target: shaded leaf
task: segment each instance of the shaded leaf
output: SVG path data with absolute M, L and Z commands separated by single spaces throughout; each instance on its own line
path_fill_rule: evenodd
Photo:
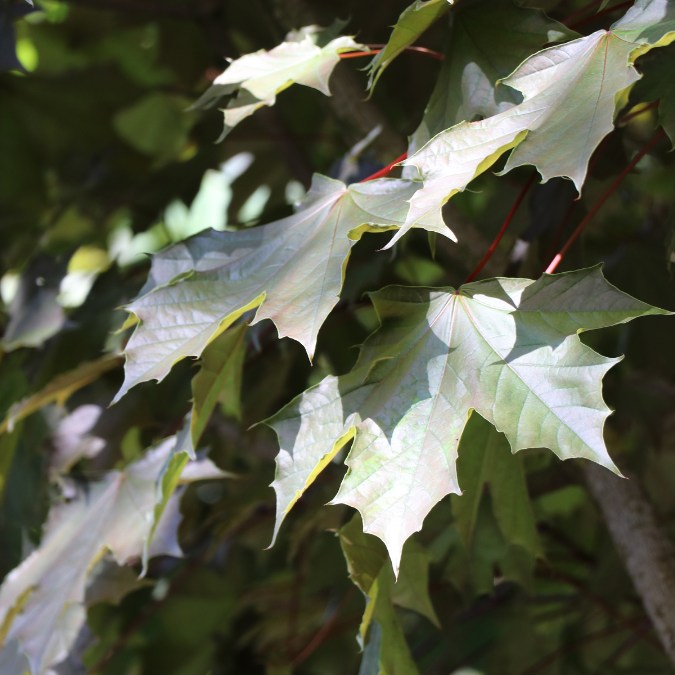
M 397 56 L 409 46 L 437 20 L 448 11 L 454 0 L 417 0 L 407 7 L 399 17 L 394 27 L 391 35 L 387 43 L 380 53 L 376 55 L 369 65 L 369 80 L 368 87 L 372 89 L 383 72 Z
M 384 548 L 379 541 L 363 532 L 358 514 L 339 530 L 340 543 L 347 562 L 350 577 L 366 597 L 366 606 L 359 630 L 359 643 L 365 647 L 360 672 L 387 673 L 405 675 L 414 674 L 418 671 L 413 661 L 394 607 L 396 587 L 395 579 Z
M 144 587 L 152 586 L 153 582 L 147 579 L 140 579 L 133 569 L 127 566 L 119 566 L 109 556 L 105 556 L 93 569 L 86 589 L 85 604 L 89 607 L 100 602 L 104 602 L 116 605 L 129 593 Z
M 160 159 L 169 159 L 178 154 L 187 142 L 190 129 L 194 121 L 194 115 L 186 114 L 187 100 L 177 96 L 157 92 L 149 94 L 131 106 L 120 111 L 113 117 L 113 124 L 118 134 L 132 147 L 139 152 Z
M 409 199 L 418 187 L 406 180 L 384 179 L 347 187 L 339 181 L 316 175 L 309 193 L 297 214 L 263 226 L 235 232 L 206 232 L 168 249 L 154 257 L 150 274 L 141 296 L 126 308 L 141 320 L 126 347 L 125 381 L 115 400 L 119 399 L 129 388 L 142 381 L 164 378 L 174 363 L 187 356 L 198 356 L 211 341 L 247 311 L 258 308 L 252 323 L 268 318 L 273 320 L 281 337 L 288 336 L 300 342 L 312 358 L 319 328 L 338 301 L 344 272 L 351 248 L 365 232 L 381 232 L 398 228 L 405 220 Z M 449 232 L 443 223 L 442 232 Z
M 342 36 L 330 40 L 327 44 L 320 46 L 321 33 L 308 27 L 289 35 L 287 40 L 269 51 L 263 50 L 242 56 L 231 63 L 227 69 L 215 79 L 213 84 L 192 107 L 208 107 L 224 96 L 236 94 L 224 110 L 224 129 L 220 139 L 225 137 L 237 124 L 263 106 L 273 106 L 276 100 L 276 95 L 293 84 L 300 84 L 316 89 L 326 95 L 330 95 L 329 82 L 330 75 L 340 59 L 339 54 L 368 48 L 353 41 L 352 37 Z
M 572 180 L 579 192 L 584 181 L 590 156 L 605 135 L 612 130 L 617 96 L 640 77 L 628 60 L 637 46 L 607 31 L 599 31 L 560 46 L 547 48 L 529 58 L 502 83 L 519 91 L 524 95 L 523 103 L 478 122 L 463 122 L 436 136 L 404 163 L 416 167 L 424 182 L 424 188 L 413 195 L 406 223 L 387 246 L 393 245 L 407 230 L 413 222 L 439 222 L 441 206 L 456 193 L 463 190 L 472 179 L 487 169 L 506 151 L 513 148 L 503 172 L 525 164 L 535 165 L 544 182 L 555 176 L 565 176 Z
M 421 529 L 425 516 L 440 499 L 450 493 L 460 493 L 456 471 L 457 447 L 472 409 L 505 434 L 513 450 L 546 446 L 561 458 L 584 457 L 616 471 L 603 442 L 603 423 L 610 412 L 601 396 L 601 379 L 618 360 L 603 357 L 581 343 L 576 333 L 624 322 L 645 314 L 668 314 L 618 291 L 606 281 L 598 267 L 538 279 L 496 279 L 467 284 L 458 290 L 390 287 L 371 295 L 383 326 L 365 342 L 355 369 L 344 377 L 330 377 L 303 393 L 267 422 L 279 436 L 280 444 L 274 488 L 277 494 L 277 518 L 275 533 L 291 507 L 346 442 L 355 438 L 346 462 L 349 469 L 333 502 L 347 504 L 361 511 L 365 531 L 382 538 L 397 571 L 403 544 L 412 533 Z
M 200 369 L 192 381 L 193 402 L 191 420 L 191 432 L 193 446 L 197 446 L 204 429 L 216 405 L 221 402 L 225 413 L 240 419 L 241 411 L 241 384 L 243 363 L 245 355 L 245 337 L 247 325 L 243 324 L 227 331 L 211 343 L 204 351 L 200 360 Z
M 458 473 L 463 492 L 453 503 L 453 512 L 456 524 L 467 548 L 471 548 L 479 509 L 484 489 L 488 486 L 495 519 L 503 536 L 508 543 L 521 546 L 533 557 L 541 553 L 536 524 L 527 489 L 524 471 L 519 457 L 512 457 L 507 439 L 478 414 L 472 414 L 463 434 L 458 451 Z
M 9 306 L 9 321 L 0 342 L 1 349 L 7 352 L 23 347 L 39 347 L 55 335 L 63 328 L 66 318 L 61 306 L 57 302 L 59 278 L 61 274 L 60 266 L 43 258 L 34 261 L 20 277 L 17 290 Z
M 635 86 L 632 93 L 633 100 L 649 102 L 659 100 L 659 121 L 671 140 L 671 144 L 675 143 L 675 78 L 671 77 L 675 70 L 675 45 L 671 45 L 665 48 L 657 50 L 644 57 L 640 61 L 643 77 Z
M 38 392 L 14 404 L 9 410 L 5 419 L 0 424 L 0 433 L 10 431 L 16 423 L 51 403 L 58 403 L 63 405 L 74 392 L 96 380 L 103 374 L 121 365 L 122 359 L 117 355 L 107 355 L 97 360 L 83 363 L 72 370 L 57 376 L 42 389 Z
M 110 472 L 103 480 L 89 485 L 89 489 L 71 501 L 58 504 L 51 508 L 41 545 L 6 578 L 0 590 L 0 636 L 8 643 L 18 639 L 21 650 L 28 658 L 32 673 L 41 674 L 50 666 L 64 659 L 85 619 L 84 599 L 87 581 L 94 566 L 108 549 L 119 566 L 134 561 L 140 557 L 155 524 L 156 481 L 175 441 L 170 437 L 122 472 Z M 151 555 L 178 553 L 174 521 L 173 537 L 166 532 L 150 548 Z M 200 475 L 211 478 L 221 474 L 208 459 L 197 463 L 205 468 Z M 168 516 L 178 512 L 174 508 L 165 510 Z

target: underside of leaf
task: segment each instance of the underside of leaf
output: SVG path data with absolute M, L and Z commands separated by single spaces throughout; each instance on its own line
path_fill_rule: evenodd
M 382 232 L 400 227 L 407 217 L 408 201 L 420 185 L 405 180 L 383 179 L 346 187 L 342 182 L 317 175 L 303 204 L 295 215 L 264 226 L 233 232 L 204 232 L 155 256 L 148 280 L 140 297 L 126 308 L 141 320 L 126 347 L 125 381 L 115 400 L 119 400 L 129 388 L 142 381 L 163 379 L 175 363 L 183 358 L 199 356 L 207 345 L 247 311 L 258 309 L 252 323 L 268 318 L 273 320 L 281 337 L 288 336 L 300 342 L 312 358 L 319 329 L 338 300 L 351 247 L 366 232 Z M 442 222 L 435 225 L 419 225 L 446 235 L 452 234 Z
M 576 333 L 624 322 L 641 315 L 665 313 L 629 297 L 608 284 L 597 267 L 529 281 L 525 279 L 496 279 L 468 284 L 458 290 L 391 287 L 372 295 L 382 327 L 365 342 L 355 369 L 343 378 L 329 378 L 297 398 L 267 422 L 278 434 L 281 446 L 274 485 L 277 496 L 277 531 L 283 517 L 325 464 L 337 441 L 353 433 L 354 441 L 346 462 L 349 469 L 333 502 L 347 504 L 361 511 L 365 531 L 382 538 L 397 571 L 403 544 L 413 532 L 418 531 L 431 508 L 447 494 L 461 492 L 456 473 L 457 448 L 470 413 L 474 410 L 505 434 L 513 450 L 546 446 L 562 459 L 581 456 L 617 472 L 603 441 L 603 424 L 610 412 L 602 399 L 601 384 L 604 374 L 619 360 L 605 358 L 581 343 Z

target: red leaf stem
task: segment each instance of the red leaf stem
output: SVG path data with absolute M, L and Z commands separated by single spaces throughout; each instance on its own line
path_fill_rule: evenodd
M 485 254 L 478 264 L 468 277 L 464 283 L 469 283 L 475 279 L 487 263 L 494 253 L 508 227 L 533 183 L 537 175 L 536 171 L 533 171 L 529 179 L 523 186 L 505 219 L 499 231 Z
M 376 49 L 371 51 L 362 51 L 348 52 L 339 54 L 339 58 L 343 60 L 345 59 L 356 58 L 375 55 L 383 50 L 380 49 Z
M 577 226 L 558 253 L 554 257 L 544 272 L 547 274 L 552 274 L 558 266 L 569 249 L 607 200 L 616 190 L 620 185 L 628 174 L 647 153 L 654 148 L 657 144 L 665 135 L 663 129 L 659 128 L 649 141 L 637 152 L 631 161 L 623 170 L 595 203 L 591 209 Z
M 385 166 L 381 169 L 365 178 L 360 181 L 361 183 L 376 179 L 385 176 L 390 173 L 395 166 L 407 158 L 407 152 L 404 153 Z
M 345 59 L 362 57 L 375 55 L 383 51 L 385 44 L 368 44 L 369 51 L 364 51 L 348 52 L 339 54 L 340 59 Z M 443 61 L 445 57 L 442 53 L 425 47 L 412 45 L 404 48 L 403 51 L 413 53 L 419 53 L 427 55 L 439 61 Z
M 648 104 L 621 117 L 615 122 L 617 127 L 626 123 L 632 119 L 646 112 L 659 106 L 660 98 Z

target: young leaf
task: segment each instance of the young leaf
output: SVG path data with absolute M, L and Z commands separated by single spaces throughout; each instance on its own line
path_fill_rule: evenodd
M 477 2 L 459 4 L 453 11 L 449 42 L 443 65 L 420 126 L 413 134 L 410 152 L 421 147 L 438 133 L 459 122 L 489 117 L 504 111 L 520 102 L 521 98 L 511 87 L 497 86 L 498 81 L 508 75 L 524 60 L 547 44 L 561 42 L 578 37 L 576 33 L 546 16 L 542 10 L 517 6 L 512 0 L 481 0 Z
M 29 658 L 32 673 L 43 673 L 50 666 L 63 660 L 74 641 L 85 618 L 84 602 L 86 585 L 91 571 L 107 550 L 111 552 L 118 564 L 122 565 L 141 556 L 155 525 L 156 484 L 175 442 L 175 438 L 169 438 L 122 472 L 112 471 L 100 482 L 90 484 L 88 491 L 71 501 L 58 504 L 51 509 L 41 545 L 6 578 L 0 590 L 0 634 L 8 643 L 18 639 L 22 651 Z M 176 509 L 178 498 L 176 494 L 166 507 L 150 550 L 151 555 L 166 554 L 181 555 L 175 533 L 180 516 Z M 208 459 L 193 463 L 197 469 L 191 476 L 185 475 L 185 482 L 221 477 L 221 473 Z M 168 520 L 172 526 L 171 531 L 166 531 L 162 524 Z
M 457 447 L 472 409 L 505 434 L 513 450 L 546 446 L 562 459 L 582 456 L 617 472 L 603 441 L 603 423 L 610 412 L 601 396 L 601 380 L 607 370 L 618 361 L 597 354 L 578 340 L 577 332 L 618 324 L 646 314 L 668 314 L 618 291 L 606 281 L 597 267 L 538 279 L 493 279 L 465 285 L 458 290 L 388 287 L 372 296 L 382 327 L 365 342 L 355 369 L 342 378 L 329 377 L 302 394 L 267 422 L 278 434 L 281 446 L 273 486 L 277 494 L 277 519 L 275 534 L 287 512 L 336 453 L 351 437 L 355 439 L 346 462 L 349 468 L 334 502 L 348 504 L 361 512 L 365 530 L 383 539 L 394 565 L 398 569 L 403 544 L 412 533 L 419 530 L 427 513 L 444 495 L 461 492 L 456 473 Z
M 276 100 L 276 95 L 293 84 L 300 84 L 316 89 L 329 97 L 330 91 L 328 83 L 331 74 L 340 59 L 340 54 L 351 51 L 368 50 L 365 46 L 357 43 L 350 37 L 345 36 L 337 37 L 321 47 L 320 42 L 321 35 L 309 27 L 290 34 L 287 40 L 269 51 L 261 50 L 252 54 L 247 54 L 232 62 L 226 70 L 214 80 L 213 84 L 192 107 L 209 107 L 222 97 L 237 93 L 224 110 L 224 129 L 220 139 L 224 138 L 237 124 L 263 106 L 273 106 Z
M 316 174 L 309 193 L 297 214 L 264 226 L 235 232 L 206 232 L 168 249 L 154 257 L 150 274 L 142 295 L 126 308 L 141 320 L 126 347 L 125 381 L 115 401 L 138 382 L 165 377 L 174 363 L 185 357 L 198 356 L 211 341 L 247 311 L 258 308 L 252 324 L 268 317 L 273 320 L 281 336 L 289 336 L 299 341 L 312 358 L 319 329 L 337 302 L 351 248 L 365 232 L 382 232 L 400 227 L 405 220 L 410 198 L 419 186 L 406 180 L 384 179 L 346 186 L 341 182 Z M 444 235 L 452 234 L 442 222 L 435 228 Z
M 390 37 L 385 47 L 372 61 L 369 65 L 369 77 L 368 88 L 372 89 L 383 72 L 391 63 L 394 59 L 410 45 L 450 8 L 455 0 L 417 0 L 407 7 L 399 17 Z

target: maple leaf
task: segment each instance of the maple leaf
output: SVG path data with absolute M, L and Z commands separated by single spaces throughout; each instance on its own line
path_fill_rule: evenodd
M 181 553 L 177 538 L 177 527 L 180 520 L 178 495 L 157 495 L 157 484 L 167 469 L 177 439 L 169 438 L 124 470 L 110 472 L 103 480 L 90 484 L 87 492 L 70 501 L 58 504 L 51 509 L 40 546 L 7 576 L 0 589 L 0 635 L 7 644 L 17 644 L 30 662 L 31 672 L 37 675 L 65 658 L 85 619 L 85 592 L 92 568 L 109 550 L 119 566 L 148 555 L 170 554 L 178 557 Z M 175 477 L 175 483 L 222 477 L 223 473 L 207 459 L 189 463 L 181 475 Z M 161 502 L 167 502 L 157 523 L 158 509 Z
M 400 227 L 404 223 L 408 207 L 407 201 L 419 186 L 406 180 L 383 179 L 347 187 L 341 182 L 316 174 L 310 191 L 297 214 L 263 226 L 239 231 L 207 231 L 154 256 L 149 277 L 140 297 L 126 308 L 141 320 L 126 347 L 125 382 L 114 400 L 119 400 L 129 388 L 140 382 L 165 377 L 174 363 L 185 357 L 198 356 L 211 341 L 247 311 L 258 308 L 252 324 L 267 318 L 274 320 L 280 335 L 298 340 L 312 358 L 319 329 L 338 300 L 351 247 L 367 232 L 382 232 Z M 440 222 L 435 229 L 446 236 L 450 231 Z
M 424 182 L 424 187 L 412 197 L 406 225 L 398 231 L 386 247 L 391 246 L 408 230 L 411 222 L 438 222 L 442 205 L 456 193 L 463 190 L 472 179 L 487 169 L 505 152 L 513 148 L 503 172 L 524 164 L 535 165 L 544 182 L 557 175 L 571 178 L 579 192 L 584 181 L 589 158 L 604 136 L 612 130 L 617 96 L 639 78 L 637 71 L 628 63 L 635 46 L 605 30 L 558 46 L 545 49 L 529 58 L 502 83 L 522 92 L 524 99 L 522 103 L 496 115 L 476 122 L 463 122 L 439 134 L 404 163 L 416 167 Z
M 351 51 L 368 50 L 366 46 L 357 43 L 349 36 L 339 36 L 322 45 L 322 32 L 310 26 L 291 33 L 286 40 L 269 51 L 261 50 L 251 54 L 247 54 L 233 61 L 225 71 L 215 79 L 213 84 L 192 107 L 208 107 L 224 96 L 237 94 L 222 111 L 224 115 L 224 129 L 219 140 L 223 139 L 234 127 L 261 107 L 274 105 L 277 94 L 294 84 L 301 84 L 315 89 L 326 95 L 330 95 L 329 78 L 340 59 L 340 54 Z
M 579 37 L 575 32 L 547 16 L 542 10 L 518 6 L 510 0 L 482 0 L 478 2 L 460 4 L 454 8 L 445 58 L 435 87 L 425 111 L 422 122 L 411 138 L 409 155 L 418 149 L 438 133 L 459 122 L 488 117 L 504 111 L 520 102 L 521 98 L 515 90 L 506 86 L 497 86 L 498 81 L 508 75 L 523 61 L 546 44 L 556 43 Z M 505 25 L 511 28 L 507 31 L 503 30 Z
M 242 324 L 228 330 L 206 348 L 200 360 L 200 368 L 191 383 L 193 401 L 190 424 L 192 445 L 197 446 L 211 414 L 220 401 L 224 411 L 240 420 L 241 414 L 240 406 L 242 370 L 246 351 L 245 336 L 247 325 Z
M 623 323 L 639 315 L 669 313 L 641 302 L 611 287 L 597 267 L 538 279 L 494 279 L 468 284 L 458 290 L 390 287 L 371 295 L 382 327 L 365 342 L 354 370 L 343 377 L 329 377 L 298 397 L 267 422 L 277 433 L 281 446 L 273 486 L 277 494 L 275 537 L 284 516 L 325 466 L 350 439 L 355 439 L 345 464 L 350 467 L 333 502 L 347 504 L 361 511 L 365 530 L 382 538 L 397 571 L 404 541 L 421 526 L 431 508 L 448 493 L 460 493 L 456 470 L 457 449 L 470 413 L 474 410 L 505 434 L 513 450 L 546 446 L 562 459 L 582 456 L 617 472 L 603 441 L 603 423 L 610 412 L 601 396 L 601 378 L 617 361 L 597 354 L 578 339 L 577 332 Z
M 453 500 L 452 509 L 454 522 L 467 549 L 470 550 L 474 542 L 480 507 L 485 495 L 485 485 L 489 485 L 489 493 L 495 520 L 501 534 L 510 545 L 517 545 L 533 558 L 542 554 L 542 549 L 538 537 L 535 518 L 528 492 L 525 472 L 519 456 L 512 456 L 506 438 L 478 414 L 472 414 L 464 430 L 458 452 L 458 472 L 463 491 L 462 495 Z
M 369 65 L 369 77 L 368 88 L 372 89 L 383 72 L 391 63 L 394 59 L 410 45 L 450 8 L 455 0 L 417 0 L 407 7 L 398 18 L 391 35 L 387 43 L 380 53 L 376 55 Z
M 627 11 L 625 15 L 611 26 L 611 30 L 619 37 L 629 42 L 638 43 L 632 54 L 633 59 L 655 47 L 665 46 L 675 40 L 675 4 L 670 0 L 636 0 L 633 6 Z

